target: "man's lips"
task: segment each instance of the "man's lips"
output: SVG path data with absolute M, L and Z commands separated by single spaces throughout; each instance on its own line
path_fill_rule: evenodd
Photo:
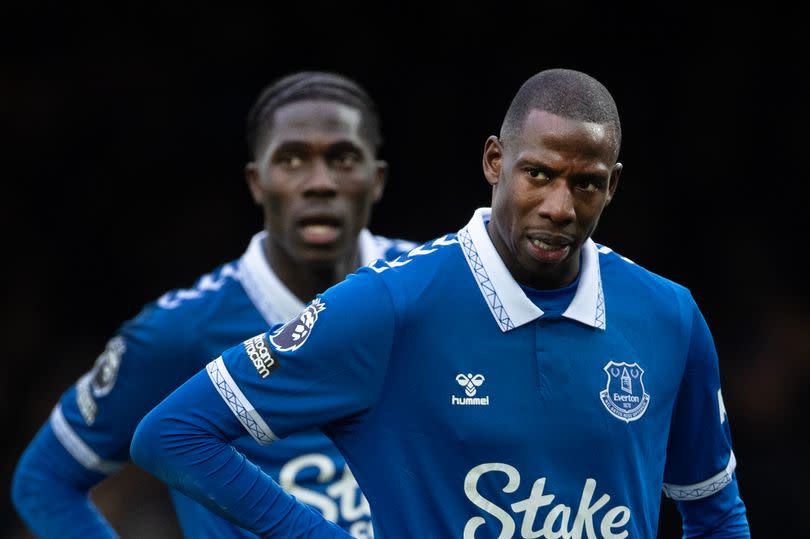
M 565 236 L 548 234 L 539 234 L 535 233 L 527 236 L 530 252 L 535 259 L 550 262 L 556 262 L 562 260 L 569 254 L 573 241 L 569 238 Z
M 332 216 L 311 216 L 300 220 L 298 224 L 298 230 L 301 238 L 305 243 L 314 244 L 326 244 L 333 243 L 337 240 L 341 233 L 342 224 L 340 220 Z
M 318 224 L 311 224 L 307 225 L 302 225 L 299 229 L 300 234 L 304 242 L 312 244 L 327 244 L 336 241 L 340 233 L 340 228 L 334 225 Z

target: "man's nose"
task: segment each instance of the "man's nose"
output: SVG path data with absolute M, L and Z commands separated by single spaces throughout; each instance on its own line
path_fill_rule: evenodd
M 557 178 L 545 187 L 543 194 L 543 199 L 539 207 L 539 213 L 544 216 L 556 222 L 567 222 L 573 220 L 575 217 L 573 198 L 569 184 L 564 178 Z
M 306 179 L 304 191 L 305 195 L 332 196 L 337 193 L 337 185 L 335 175 L 335 171 L 331 169 L 327 161 L 320 158 L 314 160 L 311 168 L 310 173 Z

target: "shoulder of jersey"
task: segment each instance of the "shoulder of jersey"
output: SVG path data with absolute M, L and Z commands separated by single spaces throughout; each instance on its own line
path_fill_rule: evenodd
M 203 275 L 189 288 L 179 288 L 168 291 L 155 301 L 156 308 L 169 311 L 187 308 L 198 309 L 204 305 L 219 298 L 228 288 L 239 281 L 239 266 L 237 261 L 232 261 L 218 267 L 211 272 Z
M 684 286 L 652 271 L 636 263 L 632 260 L 611 249 L 610 247 L 597 243 L 597 250 L 599 254 L 600 267 L 603 272 L 617 272 L 621 277 L 640 280 L 654 286 L 662 286 L 674 289 L 681 292 L 687 290 Z
M 391 260 L 409 252 L 411 250 L 418 246 L 418 243 L 413 241 L 397 238 L 390 238 L 375 234 L 374 239 L 378 247 L 383 254 L 382 258 L 386 260 Z
M 458 245 L 458 240 L 455 233 L 451 233 L 421 244 L 402 240 L 394 240 L 392 241 L 401 242 L 398 246 L 403 248 L 402 253 L 398 256 L 386 259 L 387 260 L 380 259 L 369 265 L 369 269 L 379 274 L 390 270 L 403 271 L 407 268 L 419 266 L 423 263 L 438 262 L 442 254 L 450 253 L 449 246 Z M 403 247 L 408 247 L 406 252 Z

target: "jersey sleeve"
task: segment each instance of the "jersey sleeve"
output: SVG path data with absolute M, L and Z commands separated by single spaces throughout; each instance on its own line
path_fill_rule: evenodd
M 138 316 L 124 324 L 110 340 L 89 371 L 60 396 L 46 424 L 30 443 L 16 467 L 12 493 L 17 510 L 29 526 L 43 536 L 53 536 L 48 531 L 58 531 L 58 535 L 65 536 L 66 530 L 87 530 L 94 527 L 98 533 L 84 533 L 84 537 L 114 534 L 89 500 L 89 490 L 108 475 L 114 473 L 129 460 L 129 445 L 135 428 L 142 417 L 174 388 L 197 370 L 188 371 L 190 364 L 185 361 L 189 347 L 183 340 L 189 332 L 177 321 L 178 313 L 150 303 Z M 71 526 L 65 527 L 65 518 L 70 518 Z
M 132 440 L 131 453 L 134 462 L 164 482 L 226 519 L 263 537 L 314 538 L 349 538 L 348 534 L 338 525 L 329 521 L 317 510 L 299 501 L 286 491 L 265 472 L 233 447 L 230 442 L 242 435 L 242 424 L 210 383 L 207 371 L 202 370 L 178 388 L 146 415 L 137 428 Z
M 744 505 L 739 496 L 735 473 L 736 461 L 732 448 L 729 420 L 722 397 L 717 352 L 706 320 L 692 299 L 690 341 L 685 369 L 672 418 L 664 478 L 664 493 L 676 501 L 682 516 L 686 537 L 749 537 Z M 737 530 L 733 535 L 726 534 L 732 529 Z M 719 535 L 712 534 L 718 530 L 725 530 Z
M 105 476 L 89 471 L 74 459 L 56 437 L 50 423 L 46 422 L 26 448 L 15 467 L 11 487 L 12 501 L 17 512 L 28 527 L 37 537 L 89 538 L 113 538 L 117 536 L 108 522 L 92 503 L 88 495 L 88 490 Z
M 206 367 L 211 381 L 234 414 L 257 441 L 267 443 L 297 431 L 315 427 L 335 427 L 368 409 L 379 397 L 392 345 L 395 316 L 393 305 L 387 288 L 372 269 L 364 268 L 315 298 L 300 315 L 289 321 L 228 350 Z

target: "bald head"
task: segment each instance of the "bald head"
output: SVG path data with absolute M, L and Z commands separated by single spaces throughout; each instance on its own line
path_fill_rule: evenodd
M 543 110 L 562 117 L 578 121 L 608 124 L 614 126 L 616 151 L 617 155 L 621 141 L 621 127 L 617 108 L 612 96 L 604 85 L 589 75 L 575 70 L 558 68 L 541 71 L 524 82 L 510 104 L 501 127 L 500 139 L 505 142 L 520 132 L 528 115 L 531 110 Z

